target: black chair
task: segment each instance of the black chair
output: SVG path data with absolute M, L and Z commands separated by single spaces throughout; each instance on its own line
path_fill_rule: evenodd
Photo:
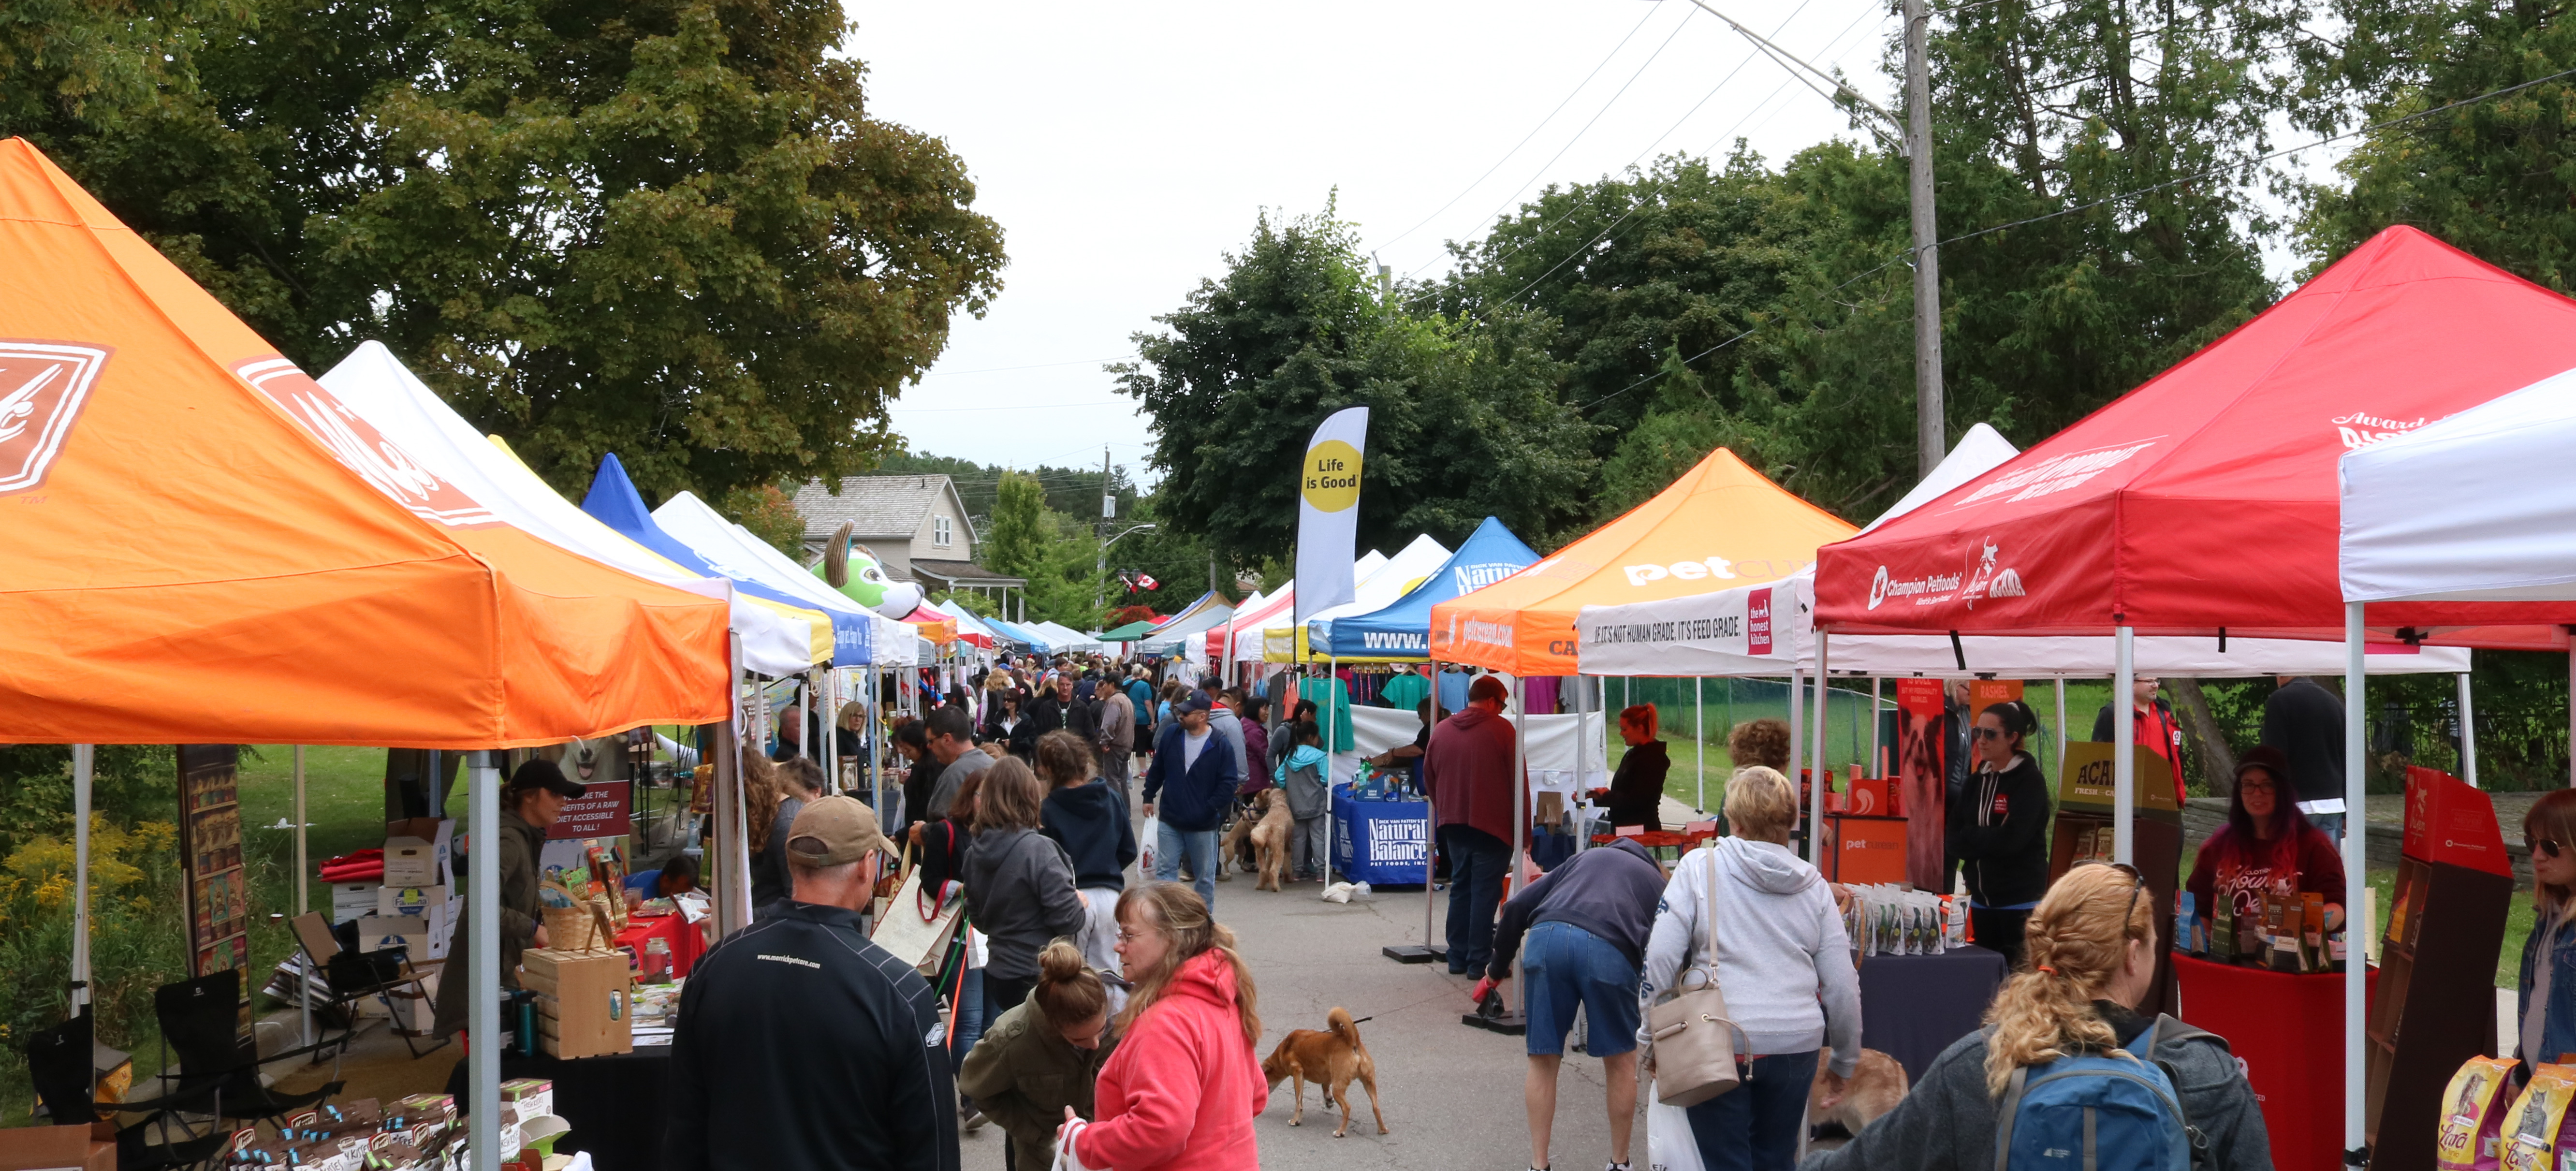
M 166 1171 L 209 1163 L 220 1154 L 229 1137 L 214 1126 L 212 1086 L 179 1102 L 167 1097 L 161 1103 L 103 1103 L 94 1101 L 93 1020 L 85 1006 L 79 1014 L 62 1024 L 30 1034 L 25 1045 L 31 1080 L 39 1099 L 56 1125 L 90 1125 L 119 1112 L 140 1111 L 146 1118 L 116 1131 L 119 1171 Z M 207 1133 L 197 1134 L 187 1124 L 188 1113 L 205 1119 Z
M 227 970 L 155 989 L 155 1004 L 165 1043 L 177 1055 L 181 1070 L 176 1097 L 212 1087 L 214 1113 L 221 1118 L 269 1122 L 337 1095 L 345 1083 L 336 1079 L 308 1093 L 281 1094 L 261 1084 L 255 1048 L 240 1036 L 240 972 Z
M 307 981 L 320 972 L 320 982 L 312 984 L 317 1012 L 328 1012 L 345 1022 L 340 1035 L 307 1047 L 315 1052 L 336 1047 L 343 1052 L 360 1027 L 357 1006 L 371 997 L 384 1003 L 394 1032 L 416 1059 L 445 1046 L 443 1038 L 423 1049 L 414 1040 L 429 1036 L 404 1024 L 413 1018 L 407 1010 L 432 999 L 422 978 L 403 949 L 362 952 L 350 948 L 318 912 L 309 912 L 289 920 L 304 955 L 303 968 Z

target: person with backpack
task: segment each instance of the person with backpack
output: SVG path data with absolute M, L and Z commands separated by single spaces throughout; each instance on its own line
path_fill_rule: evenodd
M 1895 1108 L 1872 1123 L 1843 1148 L 1810 1156 L 1801 1171 L 2025 1171 L 2081 1166 L 2103 1171 L 2156 1171 L 2187 1163 L 2195 1171 L 2267 1171 L 2273 1164 L 2257 1099 L 2224 1039 L 2162 1015 L 2141 1015 L 2136 1009 L 2151 993 L 2156 965 L 2158 901 L 2129 866 L 2078 864 L 2051 887 L 2027 922 L 2028 965 L 2014 973 L 1995 997 L 1986 1026 L 1945 1048 Z
M 1286 797 L 1292 822 L 1288 857 L 1292 873 L 1287 881 L 1322 880 L 1325 873 L 1325 844 L 1328 815 L 1327 774 L 1330 768 L 1329 759 L 1320 747 L 1321 731 L 1312 725 L 1299 725 L 1296 729 L 1298 744 L 1281 764 L 1274 778 Z

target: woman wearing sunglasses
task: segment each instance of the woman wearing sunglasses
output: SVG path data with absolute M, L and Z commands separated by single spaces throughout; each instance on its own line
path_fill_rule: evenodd
M 2024 924 L 2048 887 L 2050 798 L 2046 780 L 2025 746 L 2038 721 L 2027 703 L 2013 700 L 1992 704 L 1978 714 L 1970 737 L 1975 771 L 1947 811 L 1948 853 L 1963 864 L 1975 942 L 2002 953 L 2015 969 L 2023 957 Z
M 2288 789 L 2289 762 L 2282 750 L 2267 746 L 2250 749 L 2237 765 L 2227 824 L 2205 841 L 2198 852 L 2188 886 L 2197 915 L 2214 916 L 2220 898 L 2228 899 L 2238 920 L 2261 913 L 2264 893 L 2320 892 L 2333 921 L 2342 915 L 2347 881 L 2333 840 L 2306 820 Z
M 1987 1012 L 1987 1026 L 1953 1043 L 1937 1057 L 1898 1105 L 1839 1150 L 1810 1157 L 1801 1171 L 1986 1171 L 1997 1166 L 1998 1105 L 2015 1072 L 2079 1051 L 2100 1053 L 2117 1047 L 2164 1066 L 2179 1094 L 2184 1118 L 2207 1141 L 2208 1157 L 2192 1165 L 2234 1171 L 2272 1168 L 2268 1137 L 2254 1094 L 2223 1038 L 2136 1010 L 2153 988 L 2159 909 L 2133 868 L 2090 862 L 2075 866 L 2049 890 L 2027 921 L 2030 964 L 2010 977 Z M 2156 1026 L 2152 1053 L 2142 1052 L 2150 1025 Z
M 2544 794 L 2526 813 L 2523 826 L 2535 879 L 2535 924 L 2523 948 L 2518 985 L 2520 1072 L 2536 1062 L 2555 1061 L 2561 1053 L 2576 1052 L 2576 790 L 2561 789 Z

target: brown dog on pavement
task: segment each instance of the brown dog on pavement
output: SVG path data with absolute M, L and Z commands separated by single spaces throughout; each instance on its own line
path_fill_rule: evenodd
M 1272 1091 L 1284 1080 L 1294 1080 L 1295 1107 L 1289 1125 L 1301 1125 L 1303 1082 L 1314 1080 L 1326 1094 L 1326 1108 L 1338 1101 L 1342 1111 L 1341 1124 L 1332 1137 L 1345 1137 L 1354 1112 L 1347 1090 L 1354 1079 L 1368 1091 L 1379 1134 L 1388 1134 L 1374 1081 L 1374 1064 L 1347 1009 L 1337 1006 L 1328 1013 L 1328 1031 L 1295 1030 L 1288 1033 L 1262 1065 Z
M 1229 869 L 1253 874 L 1257 868 L 1257 861 L 1250 836 L 1260 819 L 1252 811 L 1238 814 L 1228 829 L 1217 853 L 1218 881 L 1230 881 Z
M 1255 890 L 1282 890 L 1282 879 L 1287 874 L 1292 823 L 1285 792 L 1277 787 L 1262 792 L 1262 813 L 1248 837 L 1258 857 L 1260 873 Z
M 1830 1047 L 1819 1050 L 1816 1080 L 1811 1091 L 1808 1123 L 1811 1129 L 1830 1123 L 1839 1125 L 1849 1134 L 1857 1136 L 1864 1127 L 1895 1108 L 1911 1087 L 1905 1070 L 1893 1057 L 1878 1050 L 1862 1049 L 1854 1075 L 1848 1080 L 1842 1097 L 1830 1108 L 1824 1107 L 1824 1080 L 1833 1057 Z

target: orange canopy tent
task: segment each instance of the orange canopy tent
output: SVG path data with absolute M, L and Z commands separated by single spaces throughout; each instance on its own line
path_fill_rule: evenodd
M 1778 580 L 1812 563 L 1820 545 L 1851 537 L 1858 529 L 1770 482 L 1722 447 L 1654 498 L 1515 575 L 1432 608 L 1431 659 L 1477 666 L 1522 677 L 1577 674 L 1576 620 L 1582 606 L 1651 601 Z
M 498 521 L 468 494 L 428 473 L 283 357 L 23 140 L 0 141 L 0 557 L 0 702 L 9 741 L 47 743 L 280 743 L 485 749 L 544 744 L 652 723 L 715 723 L 729 716 L 727 603 L 646 581 L 573 554 Z

